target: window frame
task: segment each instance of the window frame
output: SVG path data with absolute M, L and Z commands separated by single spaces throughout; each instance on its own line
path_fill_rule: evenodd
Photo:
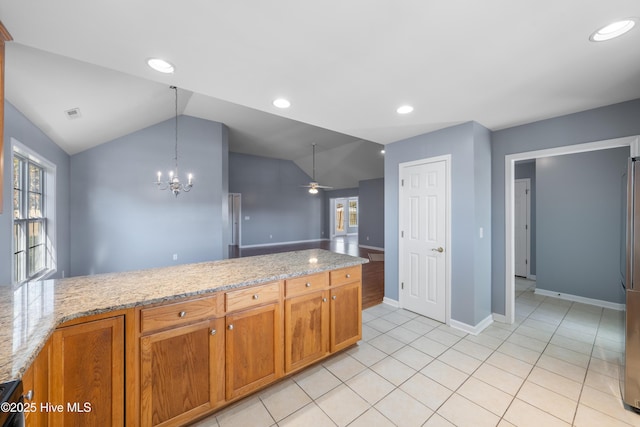
M 12 283 L 17 286 L 26 282 L 46 278 L 56 272 L 55 191 L 56 166 L 23 144 L 11 137 L 11 177 L 12 189 L 14 189 L 14 162 L 16 158 L 21 162 L 20 169 L 20 205 L 21 215 L 17 219 L 15 213 L 15 195 L 12 191 L 12 244 L 11 248 L 12 256 Z M 39 193 L 29 188 L 29 165 L 39 168 L 40 182 Z M 40 194 L 39 200 L 40 215 L 34 215 L 30 212 L 29 195 Z M 43 266 L 34 271 L 32 260 L 36 258 L 35 250 L 39 250 Z M 41 230 L 38 234 L 39 238 L 35 245 L 30 231 L 38 224 Z M 17 256 L 21 251 L 23 256 L 21 261 Z M 18 240 L 23 244 L 18 247 Z

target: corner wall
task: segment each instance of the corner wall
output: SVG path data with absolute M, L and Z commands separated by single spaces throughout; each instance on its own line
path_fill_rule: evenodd
M 228 190 L 225 173 L 228 160 L 226 132 L 222 124 L 187 116 L 179 116 L 179 152 L 180 180 L 186 180 L 186 174 L 190 172 L 194 174 L 194 188 L 188 193 L 182 193 L 176 198 L 169 190 L 159 191 L 153 183 L 159 170 L 167 178 L 168 171 L 174 167 L 174 118 L 71 156 L 70 216 L 73 227 L 71 235 L 71 274 L 79 275 L 127 271 L 220 259 L 225 257 L 223 227 Z M 173 254 L 177 254 L 177 260 L 173 260 Z
M 5 101 L 4 134 L 4 161 L 3 192 L 4 196 L 3 205 L 3 212 L 0 217 L 0 286 L 11 285 L 13 256 L 12 241 L 12 193 L 12 167 L 11 138 L 15 138 L 19 142 L 28 147 L 56 166 L 56 237 L 57 273 L 50 278 L 59 278 L 70 274 L 70 234 L 69 211 L 69 155 L 52 141 L 11 104 Z
M 489 251 L 484 249 L 490 246 L 490 194 L 489 181 L 491 166 L 489 162 L 489 131 L 476 123 L 470 122 L 396 142 L 385 146 L 385 269 L 385 297 L 394 300 L 399 300 L 399 164 L 406 162 L 451 154 L 451 248 L 444 248 L 451 251 L 451 319 L 473 326 L 490 314 L 490 284 L 488 267 L 479 267 L 483 263 L 489 264 Z M 477 238 L 479 226 L 485 230 L 484 239 Z

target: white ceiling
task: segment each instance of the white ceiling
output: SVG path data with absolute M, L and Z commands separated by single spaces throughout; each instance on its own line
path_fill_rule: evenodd
M 65 150 L 71 154 L 172 117 L 173 100 L 169 85 L 180 86 L 180 111 L 193 116 L 219 121 L 229 125 L 232 151 L 290 159 L 302 165 L 310 164 L 310 144 L 318 143 L 318 169 L 320 173 L 323 151 L 335 161 L 350 149 L 368 150 L 366 155 L 352 156 L 355 163 L 374 162 L 354 169 L 371 169 L 365 179 L 383 176 L 378 144 L 384 144 L 471 120 L 495 130 L 640 97 L 640 28 L 610 42 L 594 43 L 587 39 L 594 30 L 616 19 L 640 15 L 638 0 L 522 0 L 447 0 L 364 0 L 308 2 L 285 0 L 227 2 L 204 0 L 181 2 L 166 0 L 60 0 L 45 2 L 34 0 L 0 0 L 0 18 L 15 40 L 7 45 L 6 98 Z M 177 66 L 174 75 L 162 75 L 146 67 L 148 57 L 163 57 Z M 292 101 L 291 109 L 279 110 L 270 103 L 280 95 Z M 416 110 L 407 116 L 396 115 L 395 108 L 404 103 L 412 104 Z M 82 118 L 69 121 L 63 111 L 79 106 Z

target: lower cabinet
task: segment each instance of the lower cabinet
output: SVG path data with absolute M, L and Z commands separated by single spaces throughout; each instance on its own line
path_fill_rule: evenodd
M 23 376 L 23 393 L 25 397 L 25 425 L 32 427 L 44 427 L 48 425 L 48 413 L 41 410 L 43 404 L 49 403 L 49 363 L 50 357 L 51 341 L 48 341 L 41 350 L 37 357 Z
M 336 287 L 331 289 L 331 344 L 330 349 L 332 353 L 348 347 L 358 342 L 362 336 L 362 309 L 361 284 L 359 281 Z
M 49 373 L 50 384 L 48 401 L 53 405 L 61 405 L 58 410 L 49 410 L 49 426 L 124 426 L 125 355 L 124 316 L 117 316 L 60 328 L 53 332 L 51 343 L 51 361 Z
M 208 320 L 147 335 L 140 338 L 140 376 L 141 398 L 140 405 L 142 426 L 168 426 L 181 425 L 192 419 L 213 409 L 224 401 L 224 318 Z
M 244 395 L 278 379 L 283 375 L 283 349 L 281 307 L 280 303 L 276 302 L 226 315 L 226 398 L 230 400 Z

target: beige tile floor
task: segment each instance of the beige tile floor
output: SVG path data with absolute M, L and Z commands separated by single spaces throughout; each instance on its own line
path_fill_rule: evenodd
M 535 281 L 518 280 L 516 286 L 516 322 L 512 325 L 494 323 L 477 336 L 470 335 L 410 312 L 382 304 L 363 311 L 363 339 L 358 346 L 264 390 L 196 424 L 200 427 L 341 426 L 365 427 L 384 426 L 471 426 L 475 427 L 490 426 L 640 426 L 640 415 L 624 408 L 621 399 L 619 380 L 624 348 L 623 313 L 534 294 Z

